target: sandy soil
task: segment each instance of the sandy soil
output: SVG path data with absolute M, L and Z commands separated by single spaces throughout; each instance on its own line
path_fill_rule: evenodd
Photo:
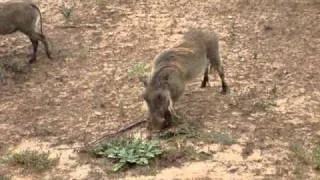
M 231 87 L 230 94 L 223 96 L 219 94 L 220 83 L 216 73 L 211 74 L 211 88 L 199 89 L 201 77 L 188 85 L 186 93 L 178 103 L 177 108 L 187 122 L 196 123 L 199 131 L 220 131 L 226 129 L 239 137 L 237 143 L 231 146 L 223 147 L 217 144 L 205 144 L 200 147 L 214 154 L 208 161 L 184 162 L 182 166 L 162 169 L 155 175 L 133 176 L 133 172 L 128 171 L 120 178 L 129 179 L 295 179 L 296 160 L 289 149 L 290 144 L 298 142 L 310 149 L 320 143 L 320 88 L 319 33 L 320 3 L 316 0 L 284 0 L 278 1 L 234 0 L 230 1 L 214 0 L 198 1 L 180 0 L 174 1 L 166 0 L 66 1 L 68 5 L 73 6 L 72 15 L 68 21 L 61 13 L 62 1 L 42 0 L 38 4 L 43 14 L 43 29 L 49 39 L 54 58 L 53 62 L 47 59 L 41 46 L 39 51 L 38 62 L 30 66 L 27 62 L 32 47 L 27 37 L 19 33 L 0 37 L 0 64 L 9 69 L 0 68 L 0 156 L 11 150 L 32 149 L 49 150 L 53 156 L 60 156 L 59 164 L 53 169 L 42 174 L 23 174 L 20 169 L 0 165 L 0 174 L 8 175 L 15 179 L 86 179 L 118 179 L 115 175 L 110 176 L 103 167 L 92 160 L 83 160 L 78 153 L 60 148 L 73 147 L 98 137 L 104 132 L 134 121 L 144 112 L 142 100 L 139 96 L 142 86 L 137 77 L 129 73 L 136 63 L 144 63 L 149 65 L 153 57 L 162 50 L 174 44 L 189 27 L 207 28 L 216 31 L 220 38 L 221 56 L 224 61 L 227 80 Z M 311 166 L 305 165 L 303 179 L 318 179 L 320 175 Z M 249 143 L 251 151 L 246 158 L 242 155 Z

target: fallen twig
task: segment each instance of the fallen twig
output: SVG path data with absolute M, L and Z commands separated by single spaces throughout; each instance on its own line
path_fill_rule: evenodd
M 146 120 L 140 120 L 140 121 L 132 123 L 127 126 L 121 128 L 115 132 L 109 133 L 105 133 L 99 138 L 89 143 L 88 146 L 91 146 L 96 144 L 102 141 L 104 138 L 109 137 L 113 137 L 118 134 L 124 132 L 140 125 L 141 124 L 146 122 Z
M 72 149 L 81 152 L 87 152 L 89 148 L 95 145 L 100 142 L 107 137 L 113 137 L 118 134 L 121 133 L 126 132 L 124 131 L 130 130 L 146 122 L 148 120 L 144 119 L 136 122 L 134 122 L 126 126 L 122 127 L 116 131 L 115 132 L 107 133 L 103 133 L 102 136 L 94 140 L 89 143 L 87 143 L 83 146 L 79 147 L 61 148 L 58 148 L 58 150 L 65 150 Z M 142 117 L 145 117 L 145 113 L 144 115 L 143 114 Z M 140 117 L 138 118 L 141 118 L 141 116 Z
M 97 28 L 102 25 L 98 24 L 76 24 L 78 25 L 71 24 L 67 24 L 65 25 L 57 25 L 54 27 L 61 28 Z

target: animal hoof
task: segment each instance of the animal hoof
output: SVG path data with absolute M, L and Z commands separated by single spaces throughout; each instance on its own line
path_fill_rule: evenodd
M 33 58 L 29 60 L 29 63 L 32 64 L 36 62 L 36 59 Z
M 225 95 L 231 90 L 227 87 L 223 87 L 221 91 L 221 94 Z

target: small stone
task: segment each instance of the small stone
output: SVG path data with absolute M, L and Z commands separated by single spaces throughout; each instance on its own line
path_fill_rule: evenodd
M 239 167 L 232 166 L 232 167 L 227 170 L 231 173 L 234 173 L 239 170 Z
M 103 113 L 99 111 L 95 111 L 94 114 L 96 116 L 101 116 L 102 114 Z

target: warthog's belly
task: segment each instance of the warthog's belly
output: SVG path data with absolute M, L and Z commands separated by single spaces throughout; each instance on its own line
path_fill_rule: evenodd
M 8 19 L 9 16 L 5 15 L 7 14 L 0 14 L 0 34 L 2 35 L 9 34 L 15 32 L 16 28 L 15 25 L 12 24 Z M 0 8 L 0 12 L 4 13 L 4 9 L 2 8 Z

